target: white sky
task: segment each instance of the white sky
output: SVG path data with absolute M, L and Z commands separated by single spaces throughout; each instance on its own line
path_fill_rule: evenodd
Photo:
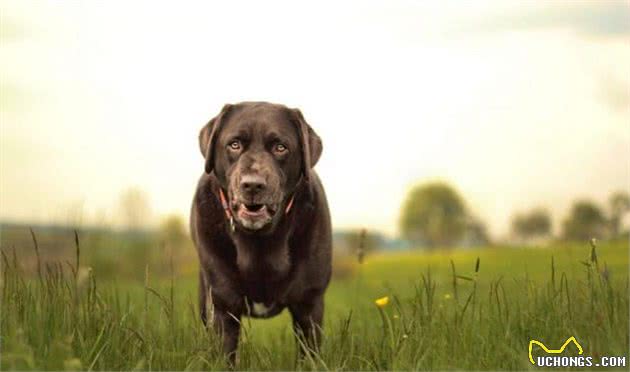
M 147 191 L 157 218 L 173 212 L 187 216 L 196 181 L 204 168 L 197 142 L 198 130 L 228 102 L 266 100 L 300 108 L 324 142 L 323 156 L 316 168 L 325 184 L 336 228 L 366 227 L 396 234 L 400 207 L 410 186 L 434 178 L 448 181 L 463 194 L 473 212 L 486 221 L 495 237 L 506 234 L 513 212 L 540 205 L 549 207 L 558 223 L 576 197 L 587 197 L 603 203 L 612 191 L 629 188 L 630 130 L 630 8 L 627 2 L 534 3 L 530 2 L 420 3 L 390 1 L 298 4 L 294 2 L 165 3 L 147 2 L 2 2 L 1 50 L 2 104 L 0 147 L 0 221 L 64 222 L 71 210 L 82 209 L 84 223 L 116 222 L 119 193 L 134 185 Z

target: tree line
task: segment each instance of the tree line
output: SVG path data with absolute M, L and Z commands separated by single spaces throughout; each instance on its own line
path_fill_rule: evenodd
M 630 209 L 630 196 L 625 191 L 619 191 L 614 193 L 609 197 L 607 205 L 601 206 L 593 201 L 585 199 L 578 200 L 574 202 L 568 214 L 561 223 L 560 239 L 581 241 L 593 238 L 618 238 L 622 233 L 622 218 Z M 537 208 L 528 212 L 516 214 L 512 221 L 512 234 L 521 241 L 529 241 L 539 238 L 548 238 L 552 236 L 552 222 L 548 211 L 543 208 Z
M 451 186 L 442 182 L 432 182 L 416 186 L 409 193 L 401 211 L 400 228 L 402 236 L 417 245 L 429 247 L 443 247 L 467 245 L 482 245 L 490 242 L 484 223 L 470 211 L 462 196 Z M 630 210 L 630 198 L 626 192 L 620 191 L 611 195 L 606 206 L 600 206 L 591 200 L 578 200 L 574 202 L 568 214 L 563 220 L 559 238 L 566 240 L 587 240 L 593 238 L 617 238 L 621 233 L 623 216 Z M 535 208 L 529 211 L 516 213 L 511 222 L 511 234 L 513 240 L 521 242 L 534 241 L 538 239 L 549 239 L 553 237 L 553 224 L 549 211 L 544 208 Z

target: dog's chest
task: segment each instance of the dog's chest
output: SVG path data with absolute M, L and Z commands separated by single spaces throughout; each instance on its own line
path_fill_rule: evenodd
M 240 251 L 237 255 L 237 265 L 242 282 L 245 296 L 255 301 L 268 303 L 271 301 L 281 301 L 282 289 L 286 287 L 291 264 L 289 255 L 284 251 L 267 252 L 266 254 L 262 254 L 249 251 Z
M 241 276 L 246 278 L 267 279 L 276 279 L 284 276 L 288 273 L 291 264 L 289 255 L 286 250 L 260 251 L 258 252 L 250 250 L 237 250 L 237 266 Z

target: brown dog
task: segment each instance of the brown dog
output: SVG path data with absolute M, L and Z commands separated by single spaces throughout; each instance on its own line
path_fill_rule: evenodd
M 200 262 L 199 289 L 200 314 L 205 325 L 209 315 L 215 330 L 222 336 L 224 350 L 234 364 L 240 328 L 240 316 L 272 317 L 288 306 L 296 333 L 310 349 L 316 350 L 319 346 L 324 306 L 323 297 L 331 276 L 331 225 L 328 206 L 322 184 L 312 168 L 317 163 L 322 151 L 321 140 L 304 119 L 299 110 L 264 102 L 246 102 L 233 105 L 229 104 L 201 130 L 199 137 L 200 150 L 205 158 L 205 172 L 199 180 L 191 211 L 191 235 L 197 248 Z

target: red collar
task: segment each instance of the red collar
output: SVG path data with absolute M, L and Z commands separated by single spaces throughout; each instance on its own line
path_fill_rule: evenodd
M 219 195 L 222 207 L 229 222 L 231 231 L 235 230 L 234 218 L 230 209 L 226 198 L 222 188 L 219 186 Z M 285 215 L 288 215 L 292 207 L 294 200 L 295 193 L 291 197 L 285 209 Z

